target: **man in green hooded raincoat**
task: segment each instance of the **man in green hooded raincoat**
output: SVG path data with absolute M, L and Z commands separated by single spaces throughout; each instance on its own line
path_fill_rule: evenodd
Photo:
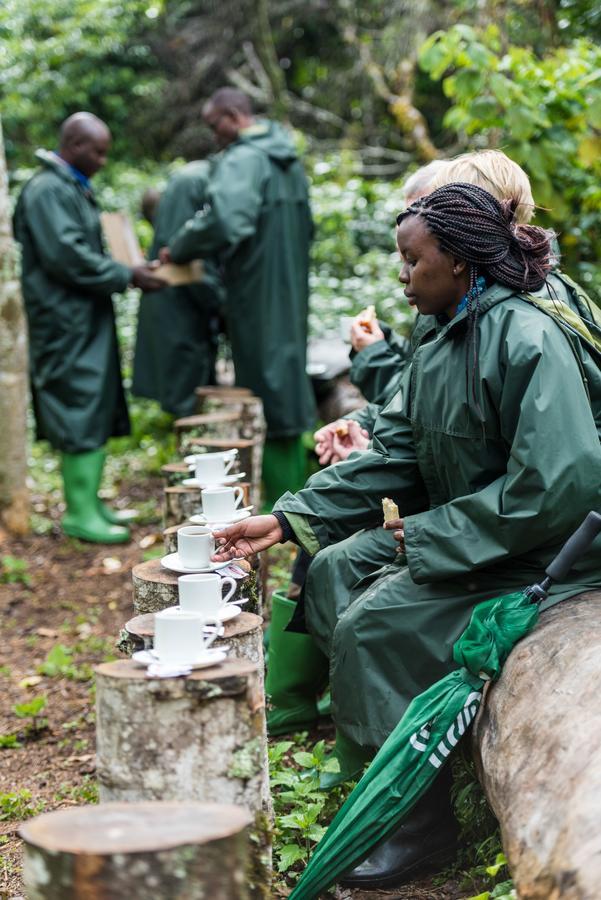
M 132 390 L 133 394 L 157 400 L 164 410 L 178 417 L 191 415 L 195 412 L 196 399 L 194 393 L 196 386 L 215 384 L 215 363 L 217 347 L 219 307 L 222 297 L 221 281 L 216 265 L 205 257 L 202 283 L 169 287 L 141 298 L 138 319 Z M 154 238 L 150 253 L 151 260 L 157 258 L 159 251 L 205 203 L 210 172 L 210 162 L 206 160 L 189 162 L 172 176 L 160 198 L 154 218 Z
M 254 119 L 248 98 L 238 90 L 220 89 L 207 103 L 202 114 L 223 150 L 212 174 L 205 207 L 183 226 L 160 257 L 177 263 L 217 254 L 223 267 L 226 292 L 226 310 L 237 384 L 251 388 L 263 401 L 267 425 L 267 438 L 264 455 L 264 485 L 268 503 L 274 501 L 284 490 L 304 483 L 305 467 L 301 434 L 314 423 L 314 398 L 306 370 L 309 247 L 312 229 L 306 179 L 299 158 L 285 130 L 275 122 Z
M 37 151 L 41 168 L 23 188 L 16 207 L 14 219 L 15 236 L 22 246 L 22 287 L 28 323 L 31 387 L 38 435 L 62 452 L 62 470 L 67 510 L 61 525 L 69 536 L 106 543 L 117 543 L 129 539 L 128 529 L 119 524 L 119 516 L 100 503 L 97 495 L 105 459 L 103 447 L 108 438 L 129 433 L 129 421 L 122 384 L 111 294 L 133 285 L 149 291 L 165 286 L 145 265 L 132 269 L 117 262 L 104 252 L 98 206 L 89 180 L 105 163 L 111 139 L 107 126 L 95 116 L 80 111 L 61 125 L 59 153 Z

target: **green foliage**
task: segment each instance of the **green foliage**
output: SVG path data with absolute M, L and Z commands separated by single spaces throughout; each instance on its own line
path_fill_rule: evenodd
M 536 219 L 557 229 L 565 267 L 573 270 L 575 277 L 588 287 L 595 278 L 597 291 L 601 286 L 597 264 L 601 247 L 601 47 L 586 39 L 579 39 L 567 46 L 548 48 L 542 57 L 529 48 L 504 44 L 500 30 L 495 25 L 479 31 L 463 24 L 446 31 L 433 33 L 424 43 L 420 52 L 420 63 L 435 81 L 441 80 L 451 106 L 444 119 L 447 128 L 465 141 L 466 149 L 485 146 L 500 147 L 526 170 L 531 180 L 535 200 L 542 208 Z
M 41 674 L 53 678 L 66 678 L 81 681 L 89 681 L 92 677 L 92 669 L 88 664 L 76 665 L 73 660 L 73 649 L 60 644 L 56 644 L 49 652 L 44 662 L 38 666 L 37 671 Z
M 22 746 L 18 739 L 18 735 L 15 733 L 10 733 L 8 734 L 0 735 L 0 749 L 17 749 Z
M 19 791 L 6 793 L 0 793 L 0 821 L 19 821 L 37 815 L 45 807 L 43 802 L 36 804 L 31 802 L 32 793 L 26 789 L 20 789 Z
M 338 771 L 338 762 L 328 757 L 329 746 L 323 740 L 310 747 L 305 747 L 306 734 L 295 735 L 295 740 L 277 742 L 269 747 L 270 778 L 275 814 L 275 839 L 274 854 L 277 871 L 285 874 L 290 881 L 296 880 L 316 843 L 322 838 L 327 826 L 341 805 L 350 789 L 350 784 L 325 793 L 319 789 L 319 776 L 321 772 Z
M 9 584 L 22 584 L 28 587 L 31 583 L 31 578 L 28 572 L 28 562 L 6 554 L 0 561 L 0 583 Z
M 117 154 L 130 155 L 133 145 L 140 152 L 146 145 L 150 110 L 163 79 L 142 31 L 150 28 L 162 4 L 160 0 L 4 0 L 0 7 L 0 91 L 2 95 L 2 114 L 7 137 L 7 156 L 24 162 L 23 151 L 37 145 L 51 148 L 56 145 L 58 124 L 67 116 L 80 109 L 89 110 L 107 121 L 114 133 Z

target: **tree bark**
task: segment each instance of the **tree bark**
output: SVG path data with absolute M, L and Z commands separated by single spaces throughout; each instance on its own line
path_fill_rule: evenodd
M 11 229 L 9 191 L 1 123 L 0 121 L 0 420 L 3 424 L 0 434 L 0 522 L 15 534 L 25 534 L 29 528 L 29 501 L 26 483 L 27 467 L 27 433 L 26 422 L 28 395 L 27 333 L 25 317 L 17 270 L 17 252 Z
M 240 420 L 237 411 L 232 409 L 211 413 L 184 417 L 176 420 L 174 426 L 179 450 L 183 455 L 190 452 L 190 438 L 195 437 L 219 438 L 227 441 L 240 439 Z
M 262 617 L 243 611 L 238 617 L 224 624 L 224 633 L 222 637 L 217 639 L 213 646 L 226 645 L 230 647 L 230 656 L 239 659 L 245 659 L 258 665 L 260 681 L 262 681 L 264 663 L 263 646 Z M 122 632 L 122 639 L 119 644 L 119 650 L 130 656 L 134 651 L 151 649 L 154 645 L 155 621 L 155 613 L 135 617 L 126 623 Z
M 248 396 L 252 396 L 252 391 L 248 388 L 232 386 L 204 386 L 195 388 L 195 394 L 197 398 L 197 413 L 208 413 L 222 410 L 224 404 L 234 402 L 241 397 Z
M 178 575 L 162 567 L 158 558 L 135 565 L 132 571 L 134 613 L 138 615 L 157 612 L 168 607 L 178 605 L 179 600 L 177 583 Z M 237 580 L 237 586 L 231 602 L 235 603 L 236 599 L 248 598 L 244 607 L 244 611 L 260 615 L 262 603 L 261 586 L 258 564 L 254 569 L 248 561 L 244 560 L 235 565 L 248 573 L 246 577 Z
M 202 510 L 200 488 L 187 487 L 180 484 L 164 488 L 163 499 L 163 525 L 165 529 L 174 526 L 180 526 L 193 515 L 201 514 Z
M 30 900 L 142 900 L 153 897 L 174 900 L 245 900 L 250 896 L 247 881 L 251 817 L 247 810 L 232 805 L 184 802 L 143 803 L 113 803 L 59 810 L 39 816 L 22 826 L 19 832 L 25 841 L 24 876 L 26 896 Z
M 601 832 L 599 828 L 601 800 L 601 703 L 598 692 L 601 675 L 601 592 L 595 592 L 562 602 L 542 614 L 536 629 L 513 649 L 499 680 L 489 690 L 474 727 L 474 746 L 479 775 L 492 808 L 500 822 L 504 848 L 519 898 L 532 900 L 595 900 L 601 884 Z
M 96 668 L 97 768 L 101 801 L 188 800 L 237 804 L 249 809 L 254 819 L 252 856 L 255 866 L 251 896 L 268 896 L 272 810 L 269 789 L 264 694 L 261 688 L 257 665 L 244 660 L 229 659 L 217 666 L 196 671 L 185 677 L 155 679 L 147 677 L 145 669 L 128 660 L 102 664 Z

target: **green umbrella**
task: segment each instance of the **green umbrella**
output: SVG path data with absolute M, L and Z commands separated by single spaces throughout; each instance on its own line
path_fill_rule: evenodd
M 544 581 L 521 591 L 483 602 L 474 609 L 469 625 L 454 646 L 454 660 L 461 667 L 449 674 L 413 700 L 402 719 L 379 751 L 365 774 L 333 820 L 289 899 L 313 898 L 368 856 L 371 850 L 396 830 L 430 785 L 473 720 L 480 705 L 484 683 L 497 678 L 514 644 L 530 632 L 538 620 L 540 603 L 547 595 L 551 583 L 563 579 L 577 558 L 584 552 L 601 529 L 601 515 L 591 512 L 547 569 Z

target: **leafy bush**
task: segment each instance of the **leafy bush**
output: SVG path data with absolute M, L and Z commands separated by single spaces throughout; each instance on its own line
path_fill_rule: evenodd
M 21 560 L 13 556 L 7 555 L 0 560 L 0 583 L 11 584 L 15 584 L 19 583 L 28 586 L 31 584 L 31 578 L 28 572 L 28 565 L 25 560 Z

